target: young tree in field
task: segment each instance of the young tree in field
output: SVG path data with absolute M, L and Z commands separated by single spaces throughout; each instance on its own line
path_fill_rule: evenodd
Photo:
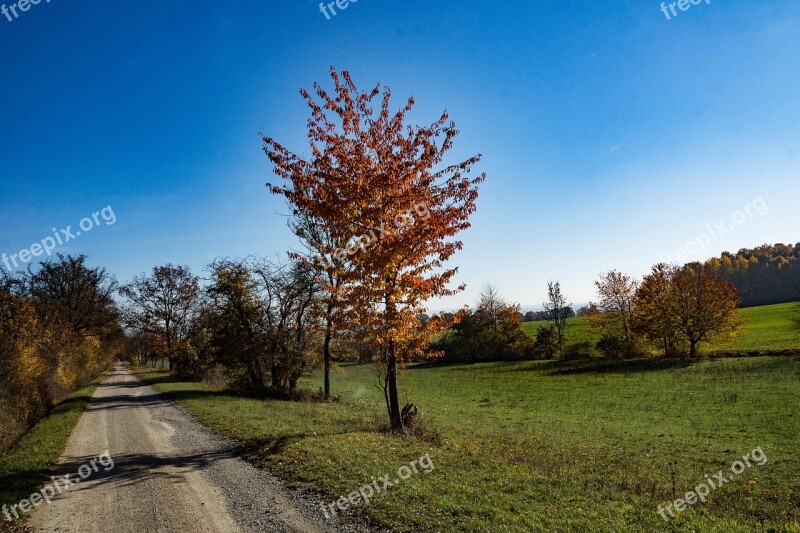
M 379 85 L 367 92 L 359 92 L 348 73 L 330 70 L 335 89 L 333 95 L 315 83 L 316 98 L 303 89 L 301 93 L 312 113 L 308 123 L 311 152 L 309 160 L 293 153 L 272 138 L 264 137 L 265 149 L 277 175 L 289 184 L 270 187 L 273 193 L 284 195 L 293 209 L 320 222 L 335 242 L 348 242 L 348 249 L 336 251 L 339 258 L 346 257 L 351 269 L 341 296 L 353 328 L 372 341 L 380 363 L 384 366 L 387 409 L 392 431 L 404 432 L 397 385 L 399 365 L 413 357 L 422 354 L 432 331 L 442 323 L 432 319 L 424 325 L 415 317 L 426 310 L 424 304 L 429 298 L 452 295 L 464 287 L 448 288 L 457 270 L 444 265 L 463 245 L 452 237 L 470 226 L 468 218 L 474 212 L 478 185 L 485 177 L 469 178 L 471 167 L 479 161 L 480 155 L 455 164 L 444 163 L 458 132 L 446 113 L 430 126 L 406 126 L 406 115 L 415 104 L 412 98 L 396 112 L 390 110 L 391 91 Z M 372 104 L 380 96 L 377 110 Z
M 347 322 L 342 293 L 346 284 L 350 282 L 351 265 L 339 250 L 346 249 L 349 243 L 341 235 L 328 230 L 325 221 L 293 206 L 293 219 L 289 225 L 305 246 L 307 254 L 291 253 L 290 257 L 316 272 L 323 302 L 319 309 L 325 328 L 322 347 L 323 359 L 324 397 L 328 401 L 331 396 L 330 376 L 333 359 L 333 344 L 338 330 L 346 328 Z
M 673 282 L 674 276 L 679 271 L 678 267 L 661 263 L 653 267 L 651 273 L 643 279 L 636 292 L 636 301 L 633 325 L 635 331 L 654 343 L 662 345 L 667 357 L 678 355 L 679 351 L 679 318 L 676 308 L 676 300 Z
M 633 322 L 636 292 L 639 283 L 630 276 L 617 271 L 612 271 L 601 274 L 600 280 L 594 282 L 600 300 L 595 304 L 597 312 L 590 315 L 590 321 L 593 326 L 602 328 L 608 333 L 619 336 L 627 345 L 633 341 Z
M 682 268 L 674 275 L 672 280 L 675 302 L 675 312 L 678 318 L 678 330 L 690 345 L 690 357 L 697 356 L 697 345 L 701 342 L 710 342 L 727 339 L 735 335 L 736 331 L 744 323 L 737 314 L 740 303 L 740 297 L 734 285 L 715 276 L 707 265 L 699 263 L 692 263 Z
M 170 370 L 174 370 L 175 362 L 176 348 L 187 332 L 191 321 L 197 310 L 200 295 L 199 280 L 197 276 L 192 275 L 188 267 L 169 264 L 162 266 L 154 267 L 150 276 L 143 275 L 135 277 L 133 281 L 121 288 L 120 292 L 129 302 L 128 309 L 136 317 L 127 317 L 128 322 L 134 321 L 145 326 L 148 332 L 158 336 L 163 340 Z
M 563 353 L 563 344 L 565 329 L 567 324 L 568 314 L 567 309 L 571 308 L 563 294 L 561 289 L 560 282 L 551 282 L 548 282 L 548 299 L 544 304 L 544 309 L 556 332 L 558 340 L 558 347 Z

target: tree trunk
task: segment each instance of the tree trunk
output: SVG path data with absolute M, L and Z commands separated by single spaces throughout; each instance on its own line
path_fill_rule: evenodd
M 332 334 L 330 324 L 328 324 L 324 341 L 323 351 L 324 363 L 324 396 L 325 400 L 330 400 L 331 391 L 330 388 L 330 374 L 331 362 L 330 345 L 332 338 Z
M 698 341 L 692 340 L 690 342 L 690 352 L 689 357 L 691 358 L 695 358 L 696 354 L 696 350 L 697 342 Z
M 397 372 L 398 372 L 394 341 L 391 341 L 387 351 L 387 371 L 389 402 L 389 416 L 392 431 L 398 433 L 404 432 L 399 404 L 399 399 L 397 383 Z

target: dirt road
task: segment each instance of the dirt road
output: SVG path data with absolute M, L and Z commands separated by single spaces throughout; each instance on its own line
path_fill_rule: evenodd
M 72 434 L 58 470 L 58 475 L 72 474 L 69 479 L 79 479 L 79 468 L 95 459 L 95 468 L 85 468 L 92 474 L 55 498 L 51 504 L 41 504 L 31 515 L 30 527 L 37 532 L 277 532 L 353 531 L 325 521 L 317 503 L 286 490 L 271 475 L 231 456 L 232 444 L 216 436 L 181 409 L 166 401 L 151 388 L 142 384 L 123 365 L 117 365 L 111 376 L 100 386 Z M 107 452 L 114 462 L 97 463 L 96 458 Z

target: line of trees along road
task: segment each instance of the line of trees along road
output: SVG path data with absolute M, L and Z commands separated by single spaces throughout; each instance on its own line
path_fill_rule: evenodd
M 101 268 L 91 268 L 86 265 L 86 257 L 82 255 L 76 257 L 60 255 L 19 275 L 0 274 L 0 449 L 6 449 L 54 406 L 72 392 L 87 384 L 103 370 L 123 348 L 124 336 L 119 320 L 119 312 L 113 297 L 117 283 Z

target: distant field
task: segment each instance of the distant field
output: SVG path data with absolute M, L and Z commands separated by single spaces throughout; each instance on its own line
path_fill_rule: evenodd
M 374 431 L 384 419 L 383 401 L 370 365 L 348 366 L 332 377 L 334 392 L 343 396 L 341 404 L 294 403 L 237 398 L 198 383 L 177 383 L 155 376 L 149 379 L 171 399 L 183 405 L 211 427 L 258 450 L 252 458 L 295 486 L 320 492 L 330 502 L 428 452 L 436 465 L 433 473 L 416 475 L 348 513 L 400 531 L 800 531 L 800 357 L 766 357 L 762 358 L 593 362 L 536 362 L 410 367 L 401 381 L 402 396 L 419 404 L 427 420 L 442 432 L 442 444 L 392 438 Z M 713 494 L 707 503 L 693 506 L 668 524 L 656 513 L 656 506 L 678 497 L 759 446 L 769 459 L 763 466 L 754 466 Z M 316 389 L 322 384 L 318 374 L 304 384 Z
M 799 315 L 797 304 L 778 304 L 774 305 L 750 308 L 740 310 L 740 315 L 747 318 L 748 323 L 734 342 L 713 347 L 711 351 L 735 351 L 776 350 L 800 348 L 800 331 L 791 320 Z M 579 317 L 569 319 L 566 331 L 566 339 L 568 343 L 589 342 L 593 345 L 599 340 L 599 333 L 592 329 L 587 322 Z M 537 330 L 547 322 L 530 322 L 522 324 L 523 332 L 534 338 Z

